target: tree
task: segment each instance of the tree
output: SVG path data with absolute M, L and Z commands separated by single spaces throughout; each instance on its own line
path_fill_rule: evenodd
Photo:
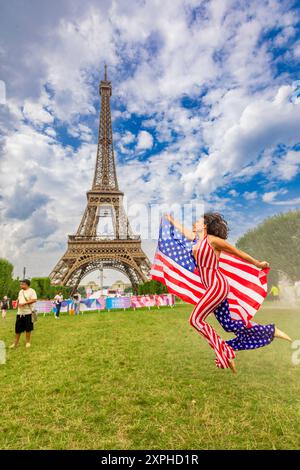
M 13 280 L 12 277 L 13 269 L 13 265 L 7 260 L 3 258 L 0 258 L 0 298 L 3 298 L 4 295 L 8 295 L 9 291 L 11 285 Z
M 36 292 L 38 298 L 43 299 L 53 299 L 58 292 L 62 292 L 64 298 L 69 297 L 71 292 L 72 288 L 67 286 L 57 286 L 51 285 L 50 277 L 33 277 L 31 280 L 31 286 Z
M 51 289 L 51 296 L 49 297 L 53 298 L 59 292 L 61 292 L 63 295 L 64 299 L 69 298 L 71 294 L 72 288 L 73 287 L 65 286 L 53 286 L 52 284 Z
M 263 260 L 267 260 L 270 264 L 271 269 L 269 275 L 269 285 L 278 284 L 280 272 L 285 273 L 292 282 L 300 279 L 300 252 L 299 248 L 300 238 L 300 211 L 290 211 L 267 219 L 255 229 L 250 230 L 238 240 L 237 247 L 253 256 L 257 259 Z
M 43 299 L 51 298 L 52 296 L 52 291 L 49 277 L 33 277 L 31 280 L 31 286 L 36 292 L 37 293 L 37 297 Z
M 132 288 L 133 287 L 129 286 L 124 289 L 124 293 L 132 293 Z
M 18 278 L 13 280 L 12 281 L 9 288 L 8 293 L 8 297 L 13 300 L 15 300 L 18 298 L 18 294 L 20 290 L 20 281 Z
M 150 294 L 157 294 L 166 293 L 168 292 L 166 286 L 160 282 L 155 280 L 150 280 L 138 286 L 138 293 L 139 295 Z
M 79 286 L 77 289 L 77 290 L 81 296 L 81 297 L 85 297 L 86 295 L 85 287 L 83 286 Z

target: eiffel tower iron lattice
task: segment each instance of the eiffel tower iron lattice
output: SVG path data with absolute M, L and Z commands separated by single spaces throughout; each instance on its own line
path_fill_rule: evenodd
M 92 187 L 87 193 L 87 205 L 76 234 L 68 236 L 68 246 L 65 253 L 56 265 L 50 275 L 51 283 L 55 285 L 68 285 L 76 289 L 83 277 L 94 271 L 107 268 L 118 270 L 128 277 L 135 293 L 139 283 L 149 279 L 150 261 L 142 250 L 140 236 L 133 234 L 132 230 L 123 205 L 123 199 L 124 193 L 119 190 L 114 157 L 110 102 L 112 91 L 111 83 L 107 78 L 106 65 L 104 79 L 100 83 L 99 90 L 101 98 L 101 109 L 98 142 L 95 172 Z M 111 233 L 104 233 L 100 234 L 99 229 L 103 223 L 102 219 L 106 219 L 106 232 L 111 228 Z

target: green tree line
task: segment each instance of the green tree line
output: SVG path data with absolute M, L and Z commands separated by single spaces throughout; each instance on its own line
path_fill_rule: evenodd
M 3 258 L 0 258 L 0 300 L 6 295 L 11 299 L 17 299 L 20 288 L 20 278 L 13 279 L 13 265 L 7 260 Z M 72 288 L 65 286 L 51 286 L 50 278 L 46 277 L 35 277 L 31 279 L 31 286 L 36 292 L 39 299 L 51 299 L 55 296 L 57 292 L 62 292 L 65 298 L 69 297 L 71 293 Z
M 273 284 L 278 284 L 279 277 L 281 272 L 286 274 L 291 281 L 294 282 L 300 279 L 300 252 L 299 248 L 300 242 L 300 210 L 296 211 L 291 211 L 274 216 L 267 219 L 257 227 L 244 234 L 237 242 L 237 247 L 253 256 L 257 259 L 269 261 L 271 269 L 268 276 L 269 282 L 269 287 Z
M 155 280 L 150 280 L 138 286 L 138 295 L 151 294 L 157 294 L 168 293 L 167 289 L 165 285 Z

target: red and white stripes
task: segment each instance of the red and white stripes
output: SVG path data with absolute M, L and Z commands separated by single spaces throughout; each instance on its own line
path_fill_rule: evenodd
M 200 333 L 206 338 L 209 344 L 214 350 L 216 354 L 216 365 L 221 368 L 229 368 L 228 360 L 235 358 L 235 354 L 232 348 L 226 344 L 226 343 L 205 320 L 208 315 L 213 312 L 222 301 L 228 296 L 229 290 L 229 285 L 227 280 L 224 276 L 218 269 L 218 260 L 216 255 L 206 236 L 202 241 L 196 253 L 196 259 L 199 272 L 205 291 L 197 304 L 194 308 L 190 317 L 190 324 Z
M 229 303 L 230 314 L 233 319 L 242 320 L 247 326 L 251 326 L 250 321 L 260 307 L 267 294 L 267 275 L 269 268 L 261 270 L 253 265 L 231 254 L 222 251 L 219 260 L 219 271 L 227 278 L 230 288 L 227 298 Z M 186 302 L 193 304 L 197 304 L 206 290 L 204 285 L 200 277 L 199 268 L 192 272 L 182 268 L 178 263 L 157 249 L 151 271 L 151 277 L 163 283 L 167 286 L 169 292 L 173 293 Z

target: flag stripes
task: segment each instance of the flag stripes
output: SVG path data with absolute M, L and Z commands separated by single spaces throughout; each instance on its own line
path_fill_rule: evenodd
M 167 220 L 163 219 L 161 224 L 158 244 L 151 270 L 151 278 L 159 281 L 166 285 L 168 291 L 176 295 L 186 302 L 193 304 L 197 304 L 205 292 L 205 288 L 201 282 L 198 269 L 195 262 L 192 252 L 192 243 L 180 233 L 180 236 Z M 260 307 L 267 294 L 267 275 L 269 268 L 262 270 L 230 253 L 222 252 L 219 259 L 219 269 L 223 275 L 227 278 L 229 285 L 228 301 L 229 305 L 230 313 L 233 319 L 243 320 L 244 324 L 250 325 L 250 321 Z

